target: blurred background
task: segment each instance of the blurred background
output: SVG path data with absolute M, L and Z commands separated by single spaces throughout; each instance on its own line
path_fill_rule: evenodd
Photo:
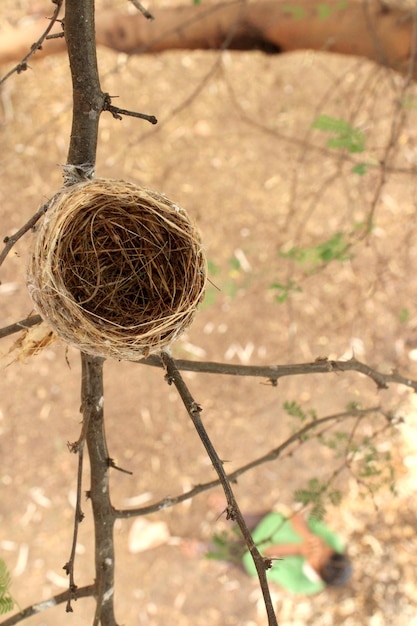
M 193 326 L 172 349 L 175 357 L 245 364 L 281 364 L 309 362 L 319 358 L 346 359 L 352 356 L 386 373 L 395 370 L 417 379 L 416 230 L 417 90 L 402 77 L 363 59 L 306 51 L 274 56 L 259 52 L 175 51 L 129 57 L 101 47 L 98 51 L 102 87 L 120 107 L 155 115 L 160 120 L 156 127 L 126 116 L 121 122 L 104 113 L 101 119 L 96 176 L 129 180 L 164 193 L 187 210 L 201 231 L 209 262 L 210 286 Z M 314 479 L 340 493 L 340 503 L 326 502 L 326 522 L 345 538 L 355 569 L 353 580 L 343 590 L 327 590 L 314 598 L 294 597 L 276 587 L 272 589 L 280 626 L 347 624 L 378 626 L 417 623 L 415 573 L 417 554 L 415 511 L 417 424 L 413 394 L 397 385 L 378 392 L 371 380 L 354 373 L 334 373 L 284 378 L 276 388 L 261 380 L 189 373 L 183 375 L 203 410 L 204 423 L 229 472 L 277 447 L 301 424 L 288 408 L 294 402 L 306 416 L 323 416 L 344 411 L 347 406 L 376 407 L 406 420 L 391 429 L 377 413 L 359 425 L 354 416 L 326 435 L 291 446 L 281 458 L 241 476 L 234 490 L 243 511 L 265 511 L 280 503 L 293 508 L 298 491 L 309 489 Z M 62 567 L 69 557 L 74 511 L 77 460 L 66 445 L 80 436 L 80 361 L 78 352 L 57 342 L 32 357 L 14 362 L 0 372 L 0 555 L 12 572 L 12 594 L 21 607 L 46 599 L 68 587 Z M 234 566 L 184 554 L 179 537 L 206 540 L 227 527 L 219 489 L 148 517 L 150 522 L 164 522 L 168 534 L 160 546 L 136 552 L 134 520 L 120 521 L 116 527 L 117 570 L 116 607 L 120 624 L 198 626 L 261 626 L 266 623 L 259 585 Z M 134 476 L 115 472 L 111 481 L 114 506 L 125 508 L 173 496 L 215 476 L 176 392 L 165 384 L 162 371 L 131 363 L 105 363 L 105 411 L 110 456 Z M 71 123 L 71 82 L 65 54 L 31 61 L 29 70 L 6 81 L 0 91 L 1 238 L 16 232 L 61 185 Z M 0 271 L 0 323 L 2 327 L 30 315 L 32 308 L 24 282 L 27 254 L 33 234 L 29 233 L 16 245 Z M 92 583 L 94 554 L 91 511 L 85 502 L 76 561 L 77 585 Z M 61 605 L 27 621 L 29 625 L 89 624 L 93 614 L 93 600 L 78 600 L 71 615 Z M 48 3 L 2 0 L 0 34 L 40 14 L 52 14 Z M 126 2 L 103 0 L 96 7 L 126 10 Z M 1 353 L 5 354 L 17 336 L 2 340 Z M 351 149 L 352 132 L 362 145 L 359 152 Z M 167 0 L 149 5 L 150 9 L 177 4 Z M 342 145 L 334 148 L 328 140 L 343 137 Z

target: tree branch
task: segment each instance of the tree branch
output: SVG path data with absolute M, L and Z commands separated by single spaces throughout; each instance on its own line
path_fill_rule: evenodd
M 110 500 L 108 480 L 109 462 L 104 426 L 103 401 L 103 358 L 81 354 L 82 366 L 82 379 L 81 390 L 83 423 L 90 460 L 91 474 L 91 485 L 89 493 L 92 503 L 95 533 L 95 569 L 96 609 L 93 625 L 100 623 L 104 626 L 116 626 L 114 611 L 114 542 L 113 537 L 114 515 Z M 77 176 L 82 180 L 93 176 L 96 157 L 99 117 L 104 107 L 105 95 L 101 90 L 97 64 L 94 21 L 94 0 L 66 0 L 65 36 L 67 44 L 73 87 L 73 115 L 71 135 L 66 168 L 67 184 L 76 183 Z M 81 465 L 84 440 L 82 432 L 78 445 Z M 74 535 L 77 527 L 78 502 L 77 507 Z M 71 610 L 70 599 L 66 610 Z M 81 486 L 78 482 L 78 494 Z
M 68 601 L 71 594 L 70 590 L 66 590 L 42 602 L 33 604 L 20 611 L 20 612 L 0 622 L 0 626 L 13 626 L 18 623 L 25 620 L 34 615 L 38 615 L 45 610 L 51 608 Z M 95 589 L 94 585 L 88 585 L 77 589 L 77 598 L 82 598 L 94 596 Z
M 377 412 L 380 411 L 380 407 L 373 407 L 366 409 L 354 409 L 330 415 L 317 419 L 311 421 L 289 437 L 283 443 L 261 456 L 240 467 L 232 472 L 227 474 L 227 478 L 230 483 L 235 483 L 240 476 L 251 470 L 264 464 L 278 459 L 289 446 L 295 443 L 304 444 L 306 441 L 305 436 L 312 430 L 320 426 L 333 422 L 337 423 L 349 418 L 356 417 L 360 419 Z M 211 481 L 197 485 L 188 491 L 172 497 L 166 497 L 152 504 L 143 507 L 115 510 L 116 518 L 129 518 L 147 515 L 160 511 L 185 501 L 213 488 L 221 485 L 220 479 L 216 479 Z
M 200 416 L 202 409 L 195 401 L 182 378 L 174 360 L 168 352 L 162 351 L 161 360 L 167 372 L 166 377 L 168 384 L 174 384 L 180 396 L 218 476 L 227 500 L 227 518 L 236 522 L 254 561 L 263 595 L 268 618 L 268 626 L 278 626 L 270 594 L 266 573 L 270 563 L 264 559 L 257 548 L 238 505 L 223 465 L 205 429 Z
M 35 53 L 41 49 L 43 42 L 47 39 L 50 32 L 58 20 L 58 17 L 64 0 L 52 0 L 55 5 L 56 5 L 52 16 L 51 16 L 49 24 L 37 41 L 30 46 L 30 50 L 17 65 L 10 70 L 5 76 L 0 79 L 0 85 L 8 79 L 13 73 L 20 73 L 29 69 L 27 64 L 29 60 Z
M 18 231 L 12 235 L 4 238 L 3 242 L 5 245 L 0 255 L 0 266 L 1 266 L 12 248 L 21 238 L 25 234 L 35 226 L 38 221 L 42 216 L 48 209 L 55 197 L 54 195 L 53 197 L 43 205 L 40 208 Z
M 88 164 L 94 166 L 96 158 L 99 118 L 104 106 L 105 96 L 101 89 L 99 78 L 96 53 L 94 0 L 66 0 L 65 31 L 65 36 L 70 64 L 73 89 L 73 115 L 70 144 L 67 161 L 69 165 L 75 166 Z M 80 169 L 80 178 L 85 178 L 85 169 Z
M 104 425 L 103 402 L 103 367 L 104 359 L 82 354 L 82 409 L 84 418 L 88 424 L 86 439 L 89 453 L 91 472 L 91 486 L 88 494 L 92 502 L 95 532 L 95 559 L 97 600 L 94 624 L 100 623 L 104 626 L 116 626 L 114 611 L 114 564 L 115 560 L 113 532 L 115 517 L 114 511 L 110 501 L 109 478 L 110 459 L 107 448 Z
M 389 383 L 397 383 L 411 388 L 417 393 L 417 381 L 403 376 L 395 371 L 385 375 L 353 357 L 345 361 L 329 360 L 325 358 L 320 358 L 311 363 L 283 365 L 261 366 L 251 366 L 213 362 L 194 361 L 179 359 L 174 361 L 179 370 L 222 375 L 257 377 L 267 379 L 273 386 L 277 385 L 280 378 L 290 376 L 311 374 L 334 373 L 349 371 L 356 371 L 372 379 L 375 383 L 378 389 L 387 389 Z M 162 367 L 159 357 L 152 355 L 144 359 L 137 361 L 137 363 L 157 367 Z
M 149 20 L 154 20 L 154 16 L 138 1 L 140 0 L 130 0 L 135 7 L 136 8 L 140 11 L 145 18 Z
M 41 323 L 42 319 L 40 315 L 33 315 L 24 319 L 0 329 L 0 339 L 10 335 L 32 327 Z
M 120 108 L 111 104 L 111 98 L 109 94 L 105 94 L 104 110 L 109 111 L 115 119 L 121 120 L 123 119 L 122 115 L 143 119 L 149 122 L 154 125 L 157 124 L 157 120 L 155 116 L 141 113 Z

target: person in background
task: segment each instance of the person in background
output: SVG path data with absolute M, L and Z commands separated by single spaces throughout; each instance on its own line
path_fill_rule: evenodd
M 262 555 L 271 560 L 272 567 L 266 571 L 268 580 L 294 593 L 311 595 L 322 591 L 326 586 L 341 587 L 349 581 L 352 575 L 352 563 L 344 551 L 344 546 L 341 538 L 328 528 L 325 523 L 312 517 L 306 519 L 300 512 L 287 516 L 277 512 L 271 512 L 263 516 L 255 528 L 251 519 L 247 519 L 248 526 L 254 528 L 252 535 L 257 546 Z M 249 575 L 256 576 L 256 569 L 249 551 L 242 556 L 243 567 Z

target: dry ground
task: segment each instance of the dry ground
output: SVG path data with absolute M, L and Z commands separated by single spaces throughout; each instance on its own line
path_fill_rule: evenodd
M 102 117 L 97 168 L 98 176 L 124 178 L 161 190 L 187 209 L 202 231 L 214 284 L 190 332 L 174 347 L 177 356 L 265 364 L 313 361 L 316 357 L 347 358 L 352 354 L 385 372 L 395 368 L 416 379 L 416 232 L 417 94 L 413 85 L 403 94 L 401 78 L 360 60 L 305 53 L 271 57 L 257 53 L 180 52 L 130 58 L 100 49 L 100 68 L 104 90 L 118 97 L 117 105 L 157 115 L 160 122 L 155 129 L 137 120 Z M 295 400 L 322 415 L 343 410 L 349 401 L 403 412 L 409 425 L 376 440 L 378 452 L 391 452 L 398 476 L 396 497 L 385 487 L 373 499 L 347 470 L 337 478 L 344 497 L 339 507 L 329 507 L 327 521 L 345 537 L 356 566 L 353 581 L 343 591 L 328 591 L 311 599 L 291 597 L 277 589 L 273 591 L 281 626 L 348 624 L 378 626 L 417 625 L 415 574 L 417 559 L 415 494 L 415 422 L 409 394 L 394 385 L 378 393 L 371 382 L 357 375 L 334 374 L 286 379 L 276 389 L 255 380 L 186 375 L 219 453 L 231 470 L 278 445 L 293 428 L 282 403 Z M 62 568 L 69 556 L 77 459 L 68 452 L 67 441 L 76 440 L 79 430 L 79 355 L 57 343 L 26 362 L 17 362 L 0 373 L 0 551 L 13 573 L 13 594 L 22 607 L 58 592 L 66 585 Z M 152 516 L 169 524 L 170 544 L 139 554 L 129 552 L 130 520 L 117 525 L 117 612 L 119 624 L 159 626 L 264 626 L 265 620 L 258 584 L 228 564 L 186 557 L 174 537 L 208 538 L 226 524 L 204 494 L 195 500 Z M 118 464 L 134 472 L 132 477 L 115 472 L 111 484 L 116 506 L 153 501 L 212 478 L 212 470 L 175 393 L 164 383 L 162 373 L 138 364 L 106 363 L 105 405 L 110 453 Z M 6 236 L 21 226 L 61 184 L 61 164 L 65 162 L 71 116 L 68 62 L 63 56 L 32 64 L 30 71 L 10 79 L 1 91 L 1 234 Z M 295 489 L 304 488 L 311 477 L 327 480 L 342 461 L 332 450 L 311 441 L 279 461 L 263 466 L 241 478 L 235 489 L 243 510 L 265 510 L 278 502 L 293 505 Z M 383 181 L 380 168 L 370 168 L 364 177 L 352 173 L 352 162 L 325 148 L 327 137 L 310 126 L 321 112 L 347 120 L 364 131 L 367 141 L 366 162 L 391 159 Z M 31 308 L 24 282 L 29 235 L 15 249 L 1 270 L 0 327 L 27 316 Z M 306 248 L 328 240 L 339 231 L 354 242 L 347 260 L 331 262 L 314 274 L 278 254 L 294 246 Z M 92 601 L 80 599 L 71 615 L 61 606 L 28 621 L 31 626 L 92 624 Z M 93 555 L 91 513 L 86 502 L 77 558 L 77 584 L 91 583 Z M 2 28 L 25 12 L 28 2 L 2 2 Z M 291 281 L 298 287 L 283 304 L 276 303 L 269 285 Z M 372 209 L 374 214 L 372 233 L 361 241 L 358 236 Z M 376 422 L 364 428 L 371 435 Z

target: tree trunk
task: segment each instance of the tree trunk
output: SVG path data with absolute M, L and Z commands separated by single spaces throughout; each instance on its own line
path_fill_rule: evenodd
M 162 8 L 155 12 L 153 21 L 148 21 L 139 13 L 132 15 L 118 13 L 114 11 L 105 11 L 96 16 L 96 33 L 97 43 L 128 54 L 154 53 L 174 49 L 216 49 L 223 48 L 244 50 L 259 49 L 269 53 L 281 53 L 294 50 L 309 49 L 364 57 L 403 73 L 411 72 L 417 77 L 417 66 L 410 63 L 410 55 L 413 49 L 413 23 L 412 14 L 385 6 L 377 0 L 366 2 L 331 0 L 321 3 L 316 0 L 299 0 L 293 3 L 283 0 L 260 1 L 249 4 L 238 2 L 192 5 L 191 0 L 186 5 L 170 8 Z M 45 18 L 27 26 L 4 33 L 0 41 L 0 63 L 20 60 L 45 27 Z M 53 39 L 46 42 L 34 59 L 65 50 L 64 39 Z

